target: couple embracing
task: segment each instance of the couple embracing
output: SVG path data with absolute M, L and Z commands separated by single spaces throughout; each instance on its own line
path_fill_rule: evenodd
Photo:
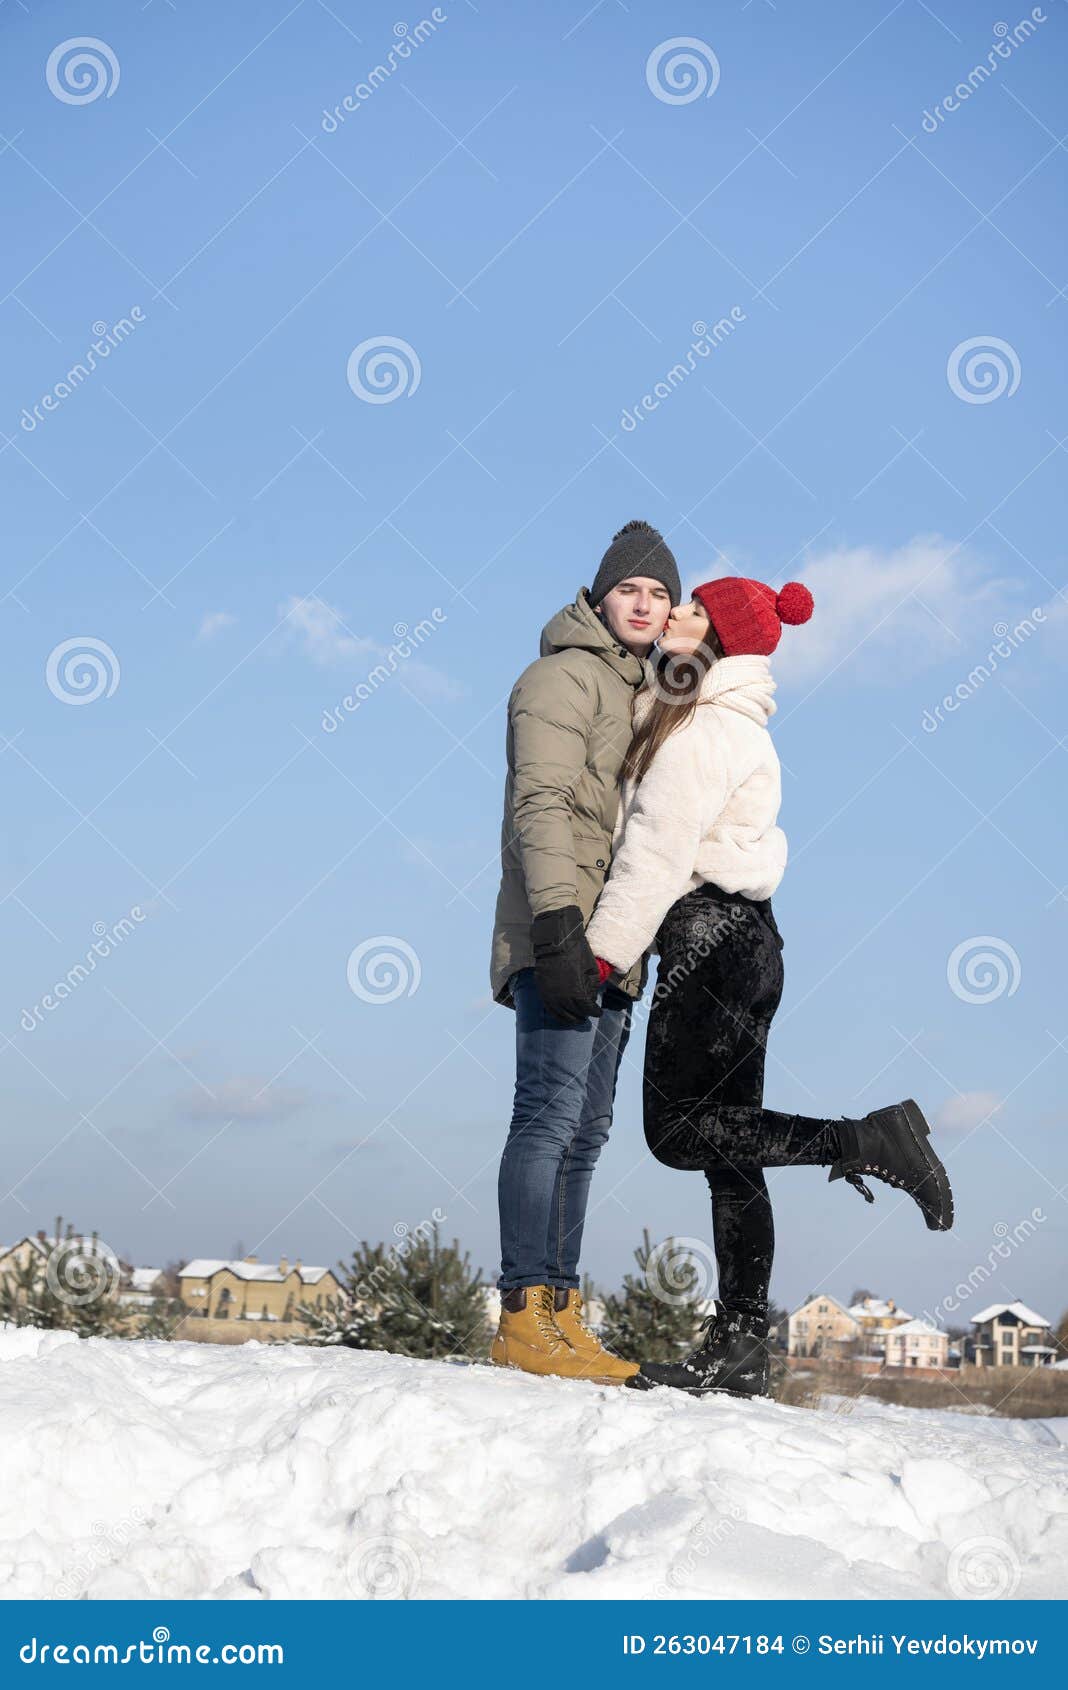
M 548 622 L 538 658 L 518 679 L 509 701 L 501 882 L 493 937 L 492 990 L 516 1015 L 516 1079 L 513 1115 L 500 1167 L 501 1318 L 490 1356 L 495 1364 L 598 1383 L 760 1396 L 768 1389 L 767 1317 L 775 1232 L 764 1168 L 821 1165 L 874 1201 L 866 1175 L 914 1198 L 930 1230 L 948 1230 L 954 1217 L 949 1183 L 918 1104 L 908 1099 L 857 1119 L 792 1114 L 763 1107 L 765 1043 L 783 988 L 782 941 L 770 903 L 786 868 L 787 842 L 778 822 L 781 771 L 767 724 L 776 707 L 770 661 L 785 624 L 804 624 L 812 614 L 812 595 L 797 582 L 780 589 L 734 576 L 707 581 L 684 604 L 676 561 L 660 533 L 638 520 L 615 535 L 589 588 Z M 578 1266 L 591 1179 L 611 1125 L 616 1080 L 653 949 L 659 959 L 644 1056 L 643 1127 L 652 1156 L 670 1168 L 703 1173 L 710 1191 L 719 1296 L 694 1353 L 671 1364 L 619 1357 L 605 1348 L 583 1318 Z

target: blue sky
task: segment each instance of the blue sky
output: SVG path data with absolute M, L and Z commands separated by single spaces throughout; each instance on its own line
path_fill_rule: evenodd
M 780 7 L 458 3 L 404 19 L 383 6 L 36 5 L 4 7 L 4 415 L 3 932 L 4 1240 L 64 1214 L 139 1261 L 245 1250 L 332 1262 L 360 1237 L 390 1239 L 439 1210 L 487 1272 L 496 1269 L 495 1168 L 510 1109 L 513 1022 L 487 995 L 507 694 L 549 616 L 587 583 L 615 527 L 643 515 L 668 534 L 688 586 L 730 570 L 812 586 L 814 621 L 786 634 L 776 664 L 789 869 L 776 901 L 788 976 L 767 1070 L 769 1106 L 852 1114 L 913 1093 L 938 1120 L 960 1218 L 950 1238 L 931 1238 L 912 1209 L 883 1195 L 875 1211 L 810 1169 L 776 1173 L 779 1300 L 862 1285 L 930 1310 L 1028 1216 L 1033 1232 L 981 1289 L 1061 1314 L 1065 1228 L 1064 816 L 1065 490 L 1062 396 L 1068 269 L 1061 209 L 1068 161 L 1058 141 L 1067 20 L 1054 0 L 1016 44 L 1017 15 L 956 2 Z M 635 1032 L 594 1194 L 584 1264 L 600 1283 L 617 1283 L 643 1230 L 709 1239 L 704 1182 L 653 1166 L 640 1138 L 640 1031 Z M 349 989 L 349 954 L 402 942 L 405 991 Z M 33 1009 L 125 917 L 129 931 L 54 1008 Z M 733 307 L 732 330 L 653 406 L 658 384 Z M 382 390 L 354 350 L 387 339 L 399 362 Z M 65 375 L 114 324 L 114 346 L 66 390 Z M 89 35 L 88 81 L 50 54 Z M 388 672 L 326 731 L 322 721 L 383 662 Z M 698 40 L 690 81 L 671 81 L 679 37 Z M 960 984 L 968 956 L 993 949 L 993 975 Z M 92 668 L 70 671 L 65 645 L 90 639 Z M 402 629 L 421 630 L 416 654 L 389 659 Z M 1004 626 L 1010 655 L 986 662 Z

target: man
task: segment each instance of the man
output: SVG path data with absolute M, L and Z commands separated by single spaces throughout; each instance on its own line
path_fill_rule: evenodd
M 517 1064 L 514 1111 L 499 1173 L 502 1319 L 490 1353 L 494 1364 L 618 1384 L 638 1368 L 605 1350 L 583 1320 L 577 1263 L 592 1171 L 610 1129 L 617 1073 L 629 1034 L 631 1007 L 644 985 L 644 964 L 606 985 L 585 939 L 585 928 L 608 874 L 624 753 L 630 743 L 633 698 L 648 679 L 647 656 L 682 594 L 677 565 L 662 536 L 647 523 L 635 520 L 620 530 L 605 553 L 592 586 L 550 620 L 541 637 L 541 656 L 520 675 L 509 700 L 501 885 L 496 908 L 491 975 L 495 1000 L 516 1010 Z

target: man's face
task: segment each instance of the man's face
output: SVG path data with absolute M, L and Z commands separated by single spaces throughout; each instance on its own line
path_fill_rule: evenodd
M 604 597 L 599 608 L 611 632 L 621 643 L 640 656 L 646 655 L 665 627 L 672 606 L 668 589 L 655 579 L 643 577 L 630 577 L 623 580 Z

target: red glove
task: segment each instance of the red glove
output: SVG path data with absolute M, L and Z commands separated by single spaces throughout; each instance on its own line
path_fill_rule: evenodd
M 600 957 L 596 957 L 595 960 L 600 977 L 601 984 L 605 983 L 613 972 L 615 972 L 614 965 Z

